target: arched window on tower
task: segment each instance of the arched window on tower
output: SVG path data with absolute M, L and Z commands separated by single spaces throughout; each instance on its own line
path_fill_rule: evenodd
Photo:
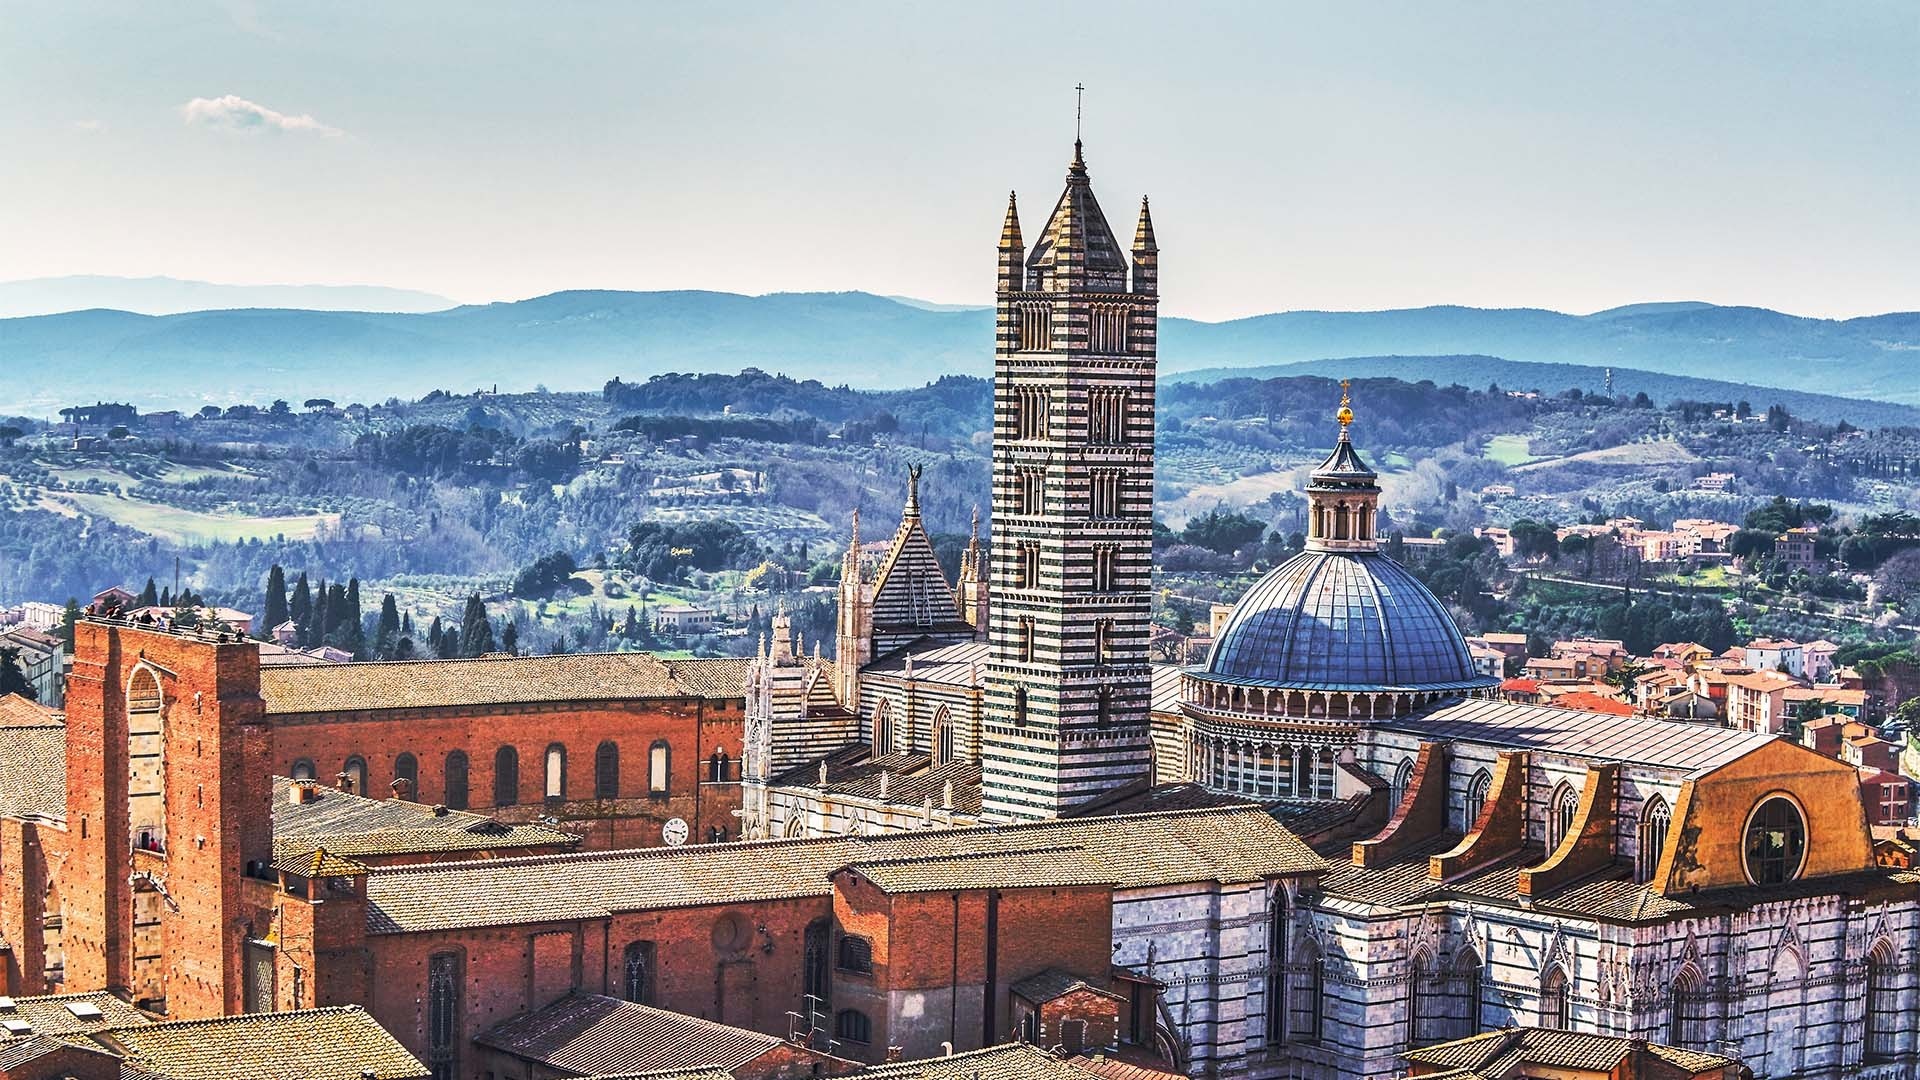
M 954 732 L 950 713 L 947 705 L 941 705 L 935 712 L 933 724 L 934 742 L 934 765 L 944 765 L 954 759 Z
M 517 749 L 512 746 L 501 746 L 496 753 L 494 767 L 494 805 L 498 807 L 512 806 L 518 803 L 518 790 L 519 786 Z
M 1035 662 L 1035 620 L 1031 617 L 1022 617 L 1019 622 L 1019 639 L 1018 644 L 1020 662 L 1029 663 Z
M 1024 687 L 1016 687 L 1014 694 L 1014 724 L 1019 727 L 1024 727 L 1028 721 L 1028 690 Z
M 294 762 L 291 769 L 291 778 L 297 780 L 310 780 L 316 778 L 316 770 L 313 761 L 308 758 L 302 758 Z
M 891 753 L 893 749 L 893 726 L 890 700 L 882 699 L 878 704 L 874 712 L 873 721 L 872 754 L 878 756 Z
M 716 747 L 708 758 L 708 778 L 710 783 L 724 783 L 729 781 L 731 759 L 724 747 Z
M 1864 983 L 1865 1061 L 1874 1063 L 1894 1060 L 1899 1056 L 1902 1021 L 1907 1015 L 1902 1007 L 1895 950 L 1884 940 L 1868 955 Z
M 1102 683 L 1099 687 L 1096 706 L 1096 723 L 1099 728 L 1107 728 L 1111 726 L 1113 717 L 1112 688 L 1110 684 Z
M 1481 975 L 1482 961 L 1472 947 L 1466 947 L 1454 958 L 1452 988 L 1453 999 L 1450 1008 L 1449 1029 L 1443 1037 L 1448 1040 L 1470 1037 L 1481 1032 Z
M 1637 833 L 1637 847 L 1635 863 L 1636 881 L 1646 883 L 1654 880 L 1669 830 L 1671 811 L 1663 797 L 1655 795 L 1648 799 L 1643 808 Z

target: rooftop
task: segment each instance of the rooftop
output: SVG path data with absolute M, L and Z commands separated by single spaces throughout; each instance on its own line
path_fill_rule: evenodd
M 853 1075 L 858 1077 L 891 1080 L 1087 1080 L 1096 1075 L 1025 1042 L 1012 1043 L 939 1057 L 871 1066 Z
M 349 858 L 462 851 L 494 851 L 533 847 L 576 846 L 581 840 L 577 835 L 535 825 L 511 825 L 477 813 L 434 807 L 399 798 L 372 799 L 317 784 L 309 802 L 294 802 L 286 793 L 292 781 L 275 777 L 272 813 L 275 864 L 302 875 L 315 850 Z
M 22 1021 L 32 1025 L 32 1035 L 74 1035 L 150 1023 L 149 1017 L 132 1005 L 105 991 L 13 998 L 13 1011 L 0 1010 L 0 1019 Z
M 1525 1067 L 1610 1072 L 1620 1065 L 1634 1045 L 1630 1039 L 1572 1031 L 1526 1027 L 1491 1031 L 1463 1039 L 1408 1051 L 1407 1061 L 1495 1080 L 1514 1075 Z M 1698 1073 L 1739 1065 L 1735 1058 L 1650 1043 L 1644 1044 L 1648 1053 L 1684 1071 Z
M 611 913 L 830 895 L 830 874 L 846 865 L 930 857 L 1002 855 L 1051 847 L 1083 849 L 1123 889 L 1200 881 L 1248 882 L 1281 875 L 1319 873 L 1328 864 L 1258 806 L 921 831 L 869 837 L 830 837 L 540 856 L 437 865 L 375 869 L 368 878 L 370 933 L 402 933 L 605 917 Z
M 244 1014 L 213 1019 L 172 1021 L 117 1029 L 109 1036 L 112 1047 L 125 1055 L 127 1065 L 142 1073 L 179 1080 L 423 1080 L 430 1072 L 358 1005 L 282 1012 Z
M 648 1074 L 672 1070 L 731 1069 L 751 1061 L 784 1043 L 780 1038 L 687 1015 L 604 996 L 574 993 L 546 1006 L 509 1019 L 474 1037 L 474 1043 L 575 1075 L 622 1073 Z
M 661 698 L 742 696 L 747 661 L 662 661 L 647 653 L 574 653 L 556 656 L 489 656 L 480 658 L 262 667 L 259 687 L 269 714 L 316 713 Z
M 1490 699 L 1466 699 L 1443 704 L 1404 718 L 1381 722 L 1377 726 L 1430 739 L 1452 739 L 1679 771 L 1688 777 L 1702 775 L 1775 741 L 1771 735 L 1694 724 L 1516 703 Z
M 63 721 L 56 714 L 41 712 L 32 715 L 17 709 L 0 727 L 0 817 L 62 819 L 66 817 L 66 734 Z M 39 708 L 28 701 L 27 708 L 35 710 Z

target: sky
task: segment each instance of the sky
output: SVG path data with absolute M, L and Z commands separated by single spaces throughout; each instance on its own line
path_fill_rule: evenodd
M 160 275 L 237 283 L 373 284 L 426 290 L 473 303 L 570 289 L 864 290 L 955 303 L 988 303 L 1006 191 L 1017 189 L 1029 240 L 1059 193 L 1074 134 L 1075 83 L 1086 84 L 1084 135 L 1095 191 L 1124 242 L 1143 193 L 1152 196 L 1165 312 L 1211 320 L 1292 309 L 1380 309 L 1448 303 L 1585 312 L 1641 301 L 1704 300 L 1836 317 L 1920 307 L 1920 5 L 1906 0 L 1751 2 L 1098 3 L 437 3 L 0 2 L 0 281 L 67 274 Z

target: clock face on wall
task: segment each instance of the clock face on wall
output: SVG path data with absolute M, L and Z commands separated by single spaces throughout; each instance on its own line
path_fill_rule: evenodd
M 663 842 L 668 846 L 681 846 L 686 842 L 689 836 L 689 826 L 684 820 L 676 817 L 669 820 L 664 824 L 662 834 Z

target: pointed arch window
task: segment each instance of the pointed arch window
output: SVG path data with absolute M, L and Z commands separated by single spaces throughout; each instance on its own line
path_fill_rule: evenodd
M 1489 797 L 1491 785 L 1491 774 L 1484 768 L 1477 771 L 1472 778 L 1468 787 L 1465 819 L 1462 832 L 1472 832 Z
M 1411 787 L 1415 764 L 1414 759 L 1405 759 L 1396 767 L 1390 786 L 1390 795 L 1393 807 L 1397 810 L 1404 800 Z
M 872 754 L 876 756 L 892 753 L 894 732 L 890 699 L 881 699 L 874 712 L 873 725 Z
M 1549 852 L 1557 850 L 1571 828 L 1578 811 L 1578 794 L 1569 783 L 1562 782 L 1555 788 L 1550 804 L 1547 826 L 1546 847 Z
M 806 999 L 803 1003 L 811 1027 L 817 1018 L 823 1018 L 830 1007 L 831 965 L 830 959 L 831 937 L 831 920 L 824 918 L 815 920 L 807 926 L 804 936 L 803 967 L 803 991 Z
M 657 949 L 654 941 L 635 941 L 627 945 L 624 951 L 623 992 L 625 1000 L 644 1005 L 654 1005 Z
M 725 783 L 729 780 L 731 759 L 724 747 L 716 747 L 708 759 L 708 778 L 710 783 Z
M 1898 1057 L 1901 1022 L 1906 1015 L 1901 1006 L 1898 977 L 1894 952 L 1891 946 L 1882 941 L 1868 956 L 1864 983 L 1865 1005 L 1865 1060 L 1870 1063 L 1890 1061 Z
M 460 1075 L 459 1058 L 461 999 L 461 962 L 458 953 L 437 953 L 430 958 L 427 985 L 428 1064 L 433 1080 L 453 1080 Z
M 465 751 L 453 750 L 446 755 L 443 772 L 443 803 L 451 809 L 464 810 L 469 809 L 469 760 Z
M 498 807 L 512 806 L 518 803 L 519 782 L 517 749 L 511 746 L 502 746 L 496 752 L 494 767 L 494 805 Z
M 1670 827 L 1671 810 L 1663 797 L 1656 795 L 1647 801 L 1643 808 L 1637 832 L 1636 881 L 1646 883 L 1654 880 Z
M 1709 1049 L 1713 1044 L 1713 1003 L 1700 972 L 1689 964 L 1676 979 L 1671 988 L 1669 1043 L 1676 1047 L 1699 1050 Z
M 1096 706 L 1096 723 L 1099 728 L 1108 728 L 1112 725 L 1113 715 L 1112 688 L 1111 684 L 1102 683 L 1098 690 Z
M 1481 975 L 1482 963 L 1477 953 L 1469 946 L 1456 956 L 1453 968 L 1453 989 L 1457 994 L 1454 1024 L 1444 1037 L 1449 1040 L 1477 1035 L 1482 1030 L 1481 1017 Z
M 1304 1044 L 1318 1044 L 1322 1039 L 1324 959 L 1310 942 L 1303 942 L 1297 962 L 1290 967 L 1289 994 L 1288 1036 L 1291 1041 Z
M 952 720 L 948 707 L 942 704 L 936 711 L 933 724 L 934 738 L 934 763 L 939 766 L 954 760 L 954 736 Z
M 1543 980 L 1539 1008 L 1539 1023 L 1542 1028 L 1562 1030 L 1567 1029 L 1569 1017 L 1569 987 L 1567 978 L 1563 970 L 1557 966 L 1549 970 Z
M 602 801 L 617 799 L 619 795 L 619 747 L 613 740 L 605 740 L 598 745 L 595 752 L 595 798 Z

